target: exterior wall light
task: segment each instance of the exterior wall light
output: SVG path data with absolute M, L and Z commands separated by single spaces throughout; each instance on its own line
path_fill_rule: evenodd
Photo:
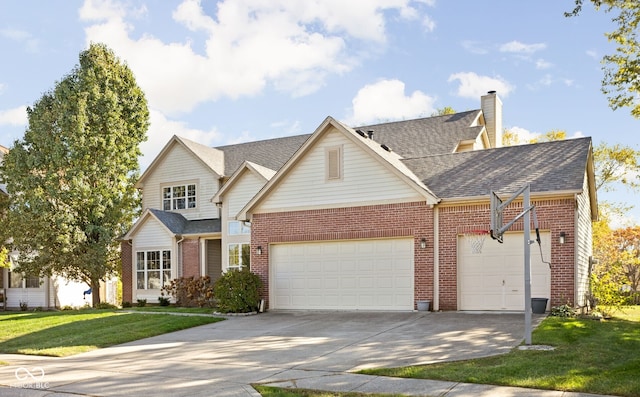
M 421 249 L 425 249 L 427 246 L 427 242 L 425 238 L 422 238 L 420 242 L 420 247 Z
M 566 233 L 564 232 L 560 232 L 559 238 L 558 242 L 560 243 L 558 244 L 565 244 L 566 238 Z
M 259 255 L 262 255 L 262 247 L 260 246 L 258 246 L 256 252 L 257 250 L 257 254 Z

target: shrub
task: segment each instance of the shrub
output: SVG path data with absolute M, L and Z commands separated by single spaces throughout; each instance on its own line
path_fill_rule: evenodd
M 191 277 L 185 277 L 174 279 L 167 285 L 162 288 L 162 295 L 166 294 L 175 298 L 177 306 L 188 307 L 213 307 L 215 303 L 212 283 L 209 275 L 197 278 Z
M 114 305 L 107 302 L 99 302 L 99 303 L 95 305 L 95 309 L 115 309 L 118 307 Z
M 131 308 L 132 306 L 131 302 L 127 301 L 123 301 L 122 304 L 122 308 Z
M 170 304 L 170 298 L 162 296 L 161 295 L 158 299 L 160 306 L 169 306 Z
M 28 302 L 24 301 L 20 301 L 19 304 L 21 312 L 22 311 L 28 311 L 29 305 L 28 307 Z
M 137 307 L 145 307 L 147 302 L 147 300 L 145 299 L 137 299 Z
M 574 317 L 576 313 L 573 307 L 569 304 L 566 304 L 557 306 L 551 308 L 551 316 L 562 317 Z
M 214 286 L 214 294 L 216 298 L 219 311 L 227 313 L 245 313 L 254 311 L 258 308 L 259 300 L 259 291 L 262 284 L 259 276 L 251 272 L 246 267 L 241 270 L 230 270 L 223 274 L 221 278 L 217 280 Z

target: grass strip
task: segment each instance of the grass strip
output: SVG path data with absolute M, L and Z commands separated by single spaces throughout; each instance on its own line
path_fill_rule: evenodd
M 550 351 L 523 350 L 515 349 L 508 354 L 472 360 L 386 369 L 374 369 L 359 371 L 364 374 L 409 378 L 428 379 L 508 386 L 626 396 L 640 396 L 640 329 L 638 318 L 639 308 L 635 307 L 625 315 L 604 321 L 598 321 L 588 318 L 568 318 L 550 317 L 545 319 L 532 334 L 532 344 L 553 346 L 556 350 Z
M 122 312 L 117 310 L 90 310 L 53 312 L 7 313 L 0 314 L 0 353 L 12 353 L 51 356 L 62 357 L 171 332 L 219 321 L 223 319 L 206 316 L 179 316 Z

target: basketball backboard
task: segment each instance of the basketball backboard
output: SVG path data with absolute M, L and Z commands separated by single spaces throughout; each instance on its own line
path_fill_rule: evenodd
M 502 204 L 503 202 L 497 194 L 493 190 L 490 193 L 490 234 L 493 239 L 499 241 L 497 242 L 503 243 L 503 235 L 500 231 L 503 227 L 503 208 Z

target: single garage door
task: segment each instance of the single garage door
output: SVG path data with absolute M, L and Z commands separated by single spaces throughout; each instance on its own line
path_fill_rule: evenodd
M 458 286 L 459 306 L 460 310 L 485 310 L 524 311 L 524 241 L 523 232 L 504 234 L 504 243 L 501 244 L 487 236 L 480 254 L 474 254 L 467 238 L 459 235 L 458 242 Z M 548 264 L 542 262 L 539 247 L 537 243 L 530 245 L 531 251 L 531 275 L 532 297 L 550 298 L 550 269 Z M 541 232 L 542 250 L 545 261 L 550 262 L 550 232 Z
M 274 244 L 270 246 L 270 263 L 271 307 L 275 309 L 384 310 L 413 310 L 414 290 L 413 239 L 385 239 L 383 240 L 364 240 Z

